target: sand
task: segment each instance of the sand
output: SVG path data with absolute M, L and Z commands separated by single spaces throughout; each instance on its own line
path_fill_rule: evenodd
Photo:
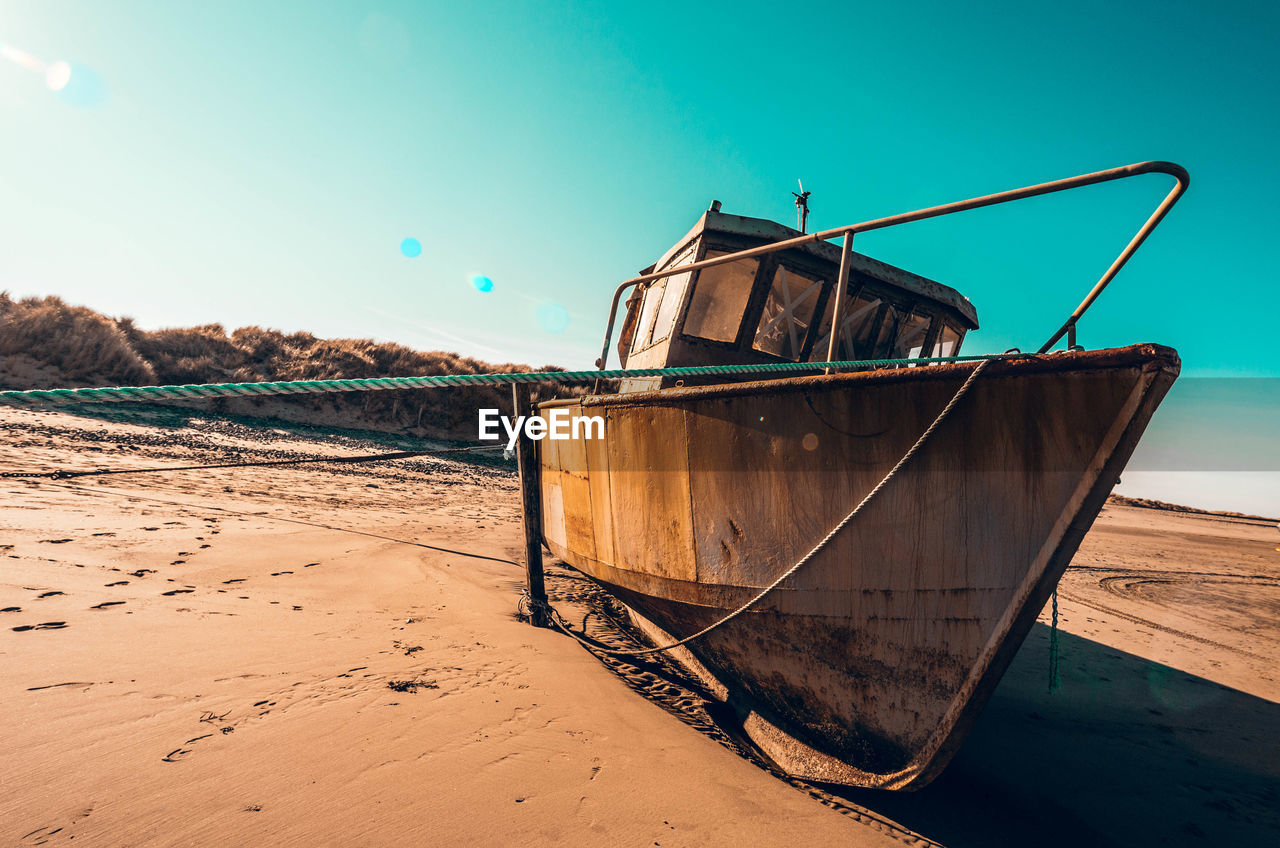
M 1266 522 L 1108 506 L 1061 585 L 1060 604 L 1061 689 L 1047 692 L 1048 627 L 1038 624 L 962 751 L 935 784 L 910 795 L 805 786 L 771 771 L 716 724 L 717 712 L 678 671 L 662 663 L 602 662 L 566 636 L 522 624 L 514 615 L 521 584 L 518 494 L 511 470 L 501 463 L 424 459 L 378 465 L 232 469 L 50 480 L 0 479 L 0 766 L 0 844 L 315 844 L 928 845 L 1212 844 L 1280 839 L 1280 691 L 1274 661 L 1280 641 L 1280 535 Z M 84 469 L 363 453 L 397 446 L 293 429 L 255 427 L 164 412 L 112 410 L 113 419 L 0 407 L 0 470 Z M 608 610 L 607 600 L 567 569 L 552 567 L 547 580 L 554 602 L 571 618 Z M 601 638 L 622 638 L 597 614 L 592 625 Z

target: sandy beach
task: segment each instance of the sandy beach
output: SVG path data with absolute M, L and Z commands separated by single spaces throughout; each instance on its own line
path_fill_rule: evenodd
M 0 479 L 0 729 L 7 752 L 0 765 L 0 842 L 7 844 L 346 844 L 891 845 L 1200 845 L 1274 841 L 1280 837 L 1280 687 L 1274 662 L 1280 643 L 1280 536 L 1268 521 L 1107 506 L 1059 587 L 1060 689 L 1048 692 L 1049 610 L 1045 612 L 964 747 L 940 779 L 920 792 L 898 794 L 804 785 L 774 772 L 740 742 L 695 685 L 664 661 L 603 661 L 561 633 L 529 627 L 514 616 L 521 586 L 519 500 L 513 469 L 499 460 L 430 459 L 378 464 L 216 469 L 67 479 Z M 153 410 L 110 410 L 109 418 L 0 407 L 0 470 L 39 472 L 351 455 L 396 449 L 391 443 Z M 574 572 L 550 566 L 551 601 L 605 642 L 627 638 L 609 622 L 610 601 Z

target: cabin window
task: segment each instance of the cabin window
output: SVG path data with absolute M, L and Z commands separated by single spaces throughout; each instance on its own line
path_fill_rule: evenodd
M 637 326 L 636 341 L 632 350 L 643 350 L 651 345 L 653 325 L 660 303 L 663 299 L 665 279 L 660 279 L 649 284 L 645 290 L 641 307 L 640 316 Z
M 875 333 L 874 342 L 867 351 L 867 358 L 887 358 L 891 349 L 891 344 L 896 334 L 900 314 L 898 309 L 892 305 L 886 303 L 881 306 L 881 314 L 873 329 Z
M 652 343 L 657 343 L 666 339 L 670 334 L 692 273 L 686 272 L 665 278 L 664 291 L 660 304 L 657 309 L 651 334 Z M 687 264 L 693 259 L 691 253 L 676 264 Z
M 936 357 L 948 357 L 957 356 L 962 335 L 949 324 L 945 324 L 933 349 L 931 356 Z
M 799 359 L 805 342 L 823 283 L 779 265 L 776 269 L 753 344 L 755 350 L 795 361 Z
M 931 321 L 931 316 L 914 312 L 908 312 L 901 315 L 899 322 L 898 331 L 888 358 L 895 359 L 922 357 L 923 348 Z
M 836 360 L 855 360 L 867 354 L 870 343 L 875 336 L 876 322 L 882 302 L 879 298 L 859 295 L 858 297 L 846 300 L 842 316 L 838 347 L 835 352 Z M 809 361 L 826 361 L 829 351 L 835 299 L 833 295 L 828 302 L 824 318 L 819 331 L 820 335 L 812 350 Z
M 759 263 L 756 259 L 743 259 L 731 263 L 702 269 L 697 276 L 683 329 L 684 334 L 727 343 L 735 341 L 754 282 Z M 728 251 L 708 251 L 705 258 L 710 259 L 725 255 Z

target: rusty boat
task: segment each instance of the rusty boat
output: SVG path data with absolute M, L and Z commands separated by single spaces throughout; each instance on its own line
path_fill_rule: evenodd
M 1172 163 L 1147 162 L 815 233 L 711 209 L 653 267 L 617 288 L 599 367 L 604 368 L 620 297 L 630 289 L 617 348 L 625 369 L 794 362 L 801 373 L 723 376 L 626 375 L 615 393 L 540 403 L 536 409 L 604 419 L 604 438 L 539 442 L 536 461 L 542 540 L 552 553 L 623 601 L 640 628 L 661 647 L 719 625 L 669 654 L 733 709 L 757 747 L 785 771 L 806 780 L 891 789 L 919 788 L 935 777 L 955 753 L 1049 598 L 1180 369 L 1176 351 L 1154 344 L 1085 351 L 1076 342 L 1076 323 L 1185 190 L 1188 174 Z M 1073 314 L 1038 352 L 967 361 L 959 352 L 978 322 L 975 307 L 955 289 L 852 251 L 855 233 L 1151 172 L 1172 175 L 1177 183 Z M 981 364 L 984 371 L 897 474 L 885 479 Z M 829 544 L 755 602 L 834 528 Z M 883 486 L 846 527 L 839 524 L 868 492 Z

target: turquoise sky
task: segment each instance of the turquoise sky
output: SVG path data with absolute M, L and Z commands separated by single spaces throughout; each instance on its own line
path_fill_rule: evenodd
M 796 177 L 813 192 L 811 226 L 820 228 L 1146 159 L 1172 159 L 1191 170 L 1193 188 L 1081 324 L 1081 341 L 1091 348 L 1154 340 L 1180 349 L 1188 376 L 1280 377 L 1272 339 L 1280 309 L 1275 253 L 1280 193 L 1280 6 L 1273 3 L 838 3 L 791 10 L 771 4 L 562 3 L 0 2 L 0 230 L 0 287 L 16 294 L 54 294 L 149 326 L 252 323 L 331 336 L 368 336 L 495 359 L 585 367 L 595 358 L 612 287 L 659 256 L 717 198 L 728 211 L 792 222 Z M 1150 177 L 861 236 L 859 250 L 958 287 L 976 303 L 983 329 L 968 340 L 966 352 L 1036 347 L 1058 326 L 1171 185 L 1167 177 Z M 46 67 L 59 60 L 72 67 L 66 87 Z M 1246 425 L 1265 430 L 1276 421 L 1257 409 Z M 400 253 L 406 237 L 422 243 L 416 259 Z M 492 278 L 493 291 L 478 292 L 473 275 Z

